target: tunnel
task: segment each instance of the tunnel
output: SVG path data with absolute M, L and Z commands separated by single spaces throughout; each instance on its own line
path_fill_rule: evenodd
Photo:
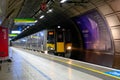
M 120 16 L 119 14 L 120 10 L 119 6 L 120 0 L 69 0 L 64 3 L 60 3 L 60 0 L 46 0 L 41 1 L 33 0 L 21 0 L 16 6 L 12 8 L 8 7 L 8 9 L 10 8 L 11 10 L 8 10 L 7 13 L 3 19 L 2 26 L 7 26 L 10 30 L 14 29 L 15 31 L 18 27 L 18 26 L 14 24 L 14 18 L 33 18 L 39 21 L 34 25 L 30 26 L 30 28 L 24 31 L 16 37 L 12 39 L 13 42 L 20 39 L 33 34 L 37 32 L 41 31 L 45 29 L 54 29 L 58 26 L 60 26 L 66 29 L 70 29 L 71 31 L 72 50 L 70 58 L 73 59 L 87 62 L 96 64 L 120 69 L 120 54 L 119 56 L 120 51 L 119 46 L 120 48 L 120 38 L 119 34 L 120 30 L 119 28 L 120 24 Z M 46 2 L 47 6 L 44 11 L 44 8 L 41 9 L 40 4 L 43 4 L 44 1 Z M 50 13 L 46 12 L 50 9 L 54 10 L 51 12 L 53 13 Z M 23 30 L 27 27 L 23 25 L 22 25 L 21 26 Z M 41 15 L 44 15 L 45 17 L 41 19 L 40 18 Z M 14 4 L 18 2 L 16 1 L 12 4 L 12 1 L 11 4 L 12 5 L 16 5 Z M 5 3 L 10 5 L 8 1 L 8 3 Z

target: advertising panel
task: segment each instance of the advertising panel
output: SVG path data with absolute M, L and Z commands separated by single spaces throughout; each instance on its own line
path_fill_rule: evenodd
M 8 29 L 6 28 L 0 27 L 0 57 L 8 57 Z
M 79 29 L 82 34 L 83 39 L 84 43 L 84 47 L 87 49 L 92 49 L 96 50 L 94 49 L 101 50 L 110 50 L 111 48 L 111 39 L 109 31 L 107 27 L 108 27 L 105 21 L 98 11 L 96 10 L 91 10 L 84 14 L 76 17 L 74 19 L 75 22 L 79 28 Z

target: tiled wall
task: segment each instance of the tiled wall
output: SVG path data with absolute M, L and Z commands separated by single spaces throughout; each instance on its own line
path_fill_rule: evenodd
M 113 39 L 115 50 L 115 54 L 113 67 L 115 68 L 119 68 L 120 70 L 120 64 L 119 66 L 120 62 L 120 7 L 119 3 L 120 5 L 120 0 L 105 0 L 107 1 L 103 3 L 103 5 L 97 7 L 98 9 L 102 14 L 106 20 L 109 26 L 109 28 L 111 32 Z

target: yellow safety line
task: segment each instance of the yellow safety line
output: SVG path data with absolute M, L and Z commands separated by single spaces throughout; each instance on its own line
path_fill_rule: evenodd
M 53 58 L 49 58 L 53 60 L 54 60 L 68 64 L 72 65 L 73 66 L 74 66 L 88 70 L 94 72 L 107 76 L 118 79 L 120 80 L 120 77 L 115 76 L 108 74 L 105 73 L 91 68 L 89 68 L 75 64 L 72 63 L 72 64 L 69 63 L 64 61 L 64 60 L 57 59 Z
M 108 74 L 105 73 L 91 68 L 89 68 L 75 64 L 72 63 L 71 65 L 81 68 L 94 72 L 107 76 L 118 79 L 120 79 L 120 77 L 115 76 Z M 56 59 L 54 59 L 54 60 L 65 63 L 69 64 L 69 63 L 62 60 Z

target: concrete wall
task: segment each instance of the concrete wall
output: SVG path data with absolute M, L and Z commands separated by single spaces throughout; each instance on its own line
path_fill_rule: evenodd
M 115 55 L 113 67 L 118 68 L 120 69 L 120 7 L 119 3 L 120 5 L 120 0 L 112 0 L 107 2 L 106 2 L 101 6 L 98 7 L 98 10 L 100 10 L 104 16 L 108 24 L 113 37 L 114 44 L 115 48 Z

